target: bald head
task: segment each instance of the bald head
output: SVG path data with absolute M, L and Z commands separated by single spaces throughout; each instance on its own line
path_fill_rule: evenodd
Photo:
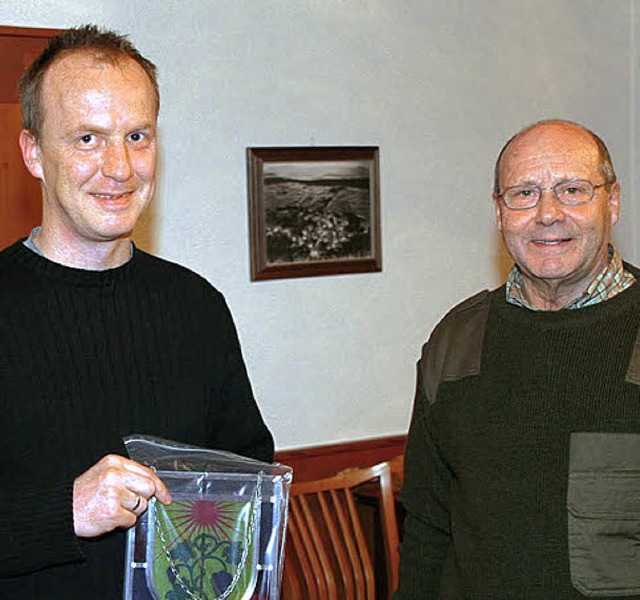
M 557 150 L 558 140 L 564 140 L 570 147 L 575 140 L 585 150 L 590 147 L 597 153 L 598 167 L 608 185 L 616 182 L 616 176 L 608 149 L 600 137 L 588 129 L 574 122 L 559 119 L 540 121 L 528 126 L 509 139 L 502 149 L 496 162 L 494 173 L 494 194 L 499 195 L 501 191 L 501 180 L 504 164 L 514 157 L 526 145 L 532 142 L 538 144 L 541 152 Z

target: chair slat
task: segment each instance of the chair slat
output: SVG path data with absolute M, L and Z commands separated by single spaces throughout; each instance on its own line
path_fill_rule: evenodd
M 323 517 L 327 526 L 333 551 L 335 552 L 337 563 L 339 566 L 339 573 L 343 586 L 343 596 L 344 600 L 357 600 L 354 577 L 352 569 L 347 568 L 348 560 L 347 554 L 345 550 L 345 534 L 342 529 L 341 524 L 336 521 L 336 515 L 335 511 L 331 509 L 325 497 L 326 492 L 319 492 L 318 495 Z M 332 490 L 331 494 L 335 493 Z
M 300 498 L 295 498 L 291 497 L 289 510 L 290 514 L 289 533 L 294 533 L 292 539 L 295 552 L 302 568 L 302 575 L 305 581 L 309 600 L 323 600 L 326 595 L 326 585 L 323 589 L 323 582 L 318 580 L 317 575 L 320 570 L 320 566 L 319 561 L 315 553 L 300 505 Z M 296 525 L 292 528 L 292 522 Z
M 357 510 L 351 490 L 346 490 L 345 493 L 347 506 L 351 519 L 358 552 L 361 559 L 365 592 L 367 600 L 375 600 L 375 588 L 373 567 L 372 562 L 366 542 Z
M 336 588 L 335 579 L 327 553 L 325 552 L 320 531 L 309 504 L 309 498 L 306 496 L 299 496 L 298 498 L 304 519 L 304 523 L 307 529 L 303 532 L 303 536 L 306 546 L 306 551 L 311 558 L 312 566 L 319 593 L 321 599 L 330 599 L 336 597 Z
M 379 482 L 379 510 L 382 529 L 387 586 L 390 598 L 397 585 L 398 571 L 398 531 L 389 464 L 383 463 L 372 467 L 347 470 L 329 478 L 291 484 L 290 505 L 282 600 L 375 600 L 375 576 L 373 563 L 361 522 L 360 513 L 352 490 L 363 483 L 374 481 Z
M 303 597 L 303 585 L 301 579 L 305 572 L 310 572 L 310 566 L 306 557 L 298 552 L 285 552 L 284 559 L 284 569 L 286 574 L 283 578 L 282 583 L 282 597 L 291 599 Z M 296 520 L 290 512 L 287 526 L 288 534 L 288 543 L 293 544 L 296 549 L 301 548 L 301 542 Z M 313 593 L 304 595 L 310 600 L 317 600 L 317 596 Z M 306 584 L 304 587 L 309 588 Z

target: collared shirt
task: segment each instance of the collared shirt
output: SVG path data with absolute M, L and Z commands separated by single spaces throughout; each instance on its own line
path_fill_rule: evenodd
M 44 256 L 42 252 L 38 247 L 35 242 L 35 237 L 42 227 L 36 225 L 32 230 L 28 238 L 23 241 L 24 245 L 31 250 L 40 256 Z
M 609 244 L 609 259 L 606 266 L 581 295 L 566 305 L 561 309 L 576 309 L 595 304 L 611 298 L 633 285 L 635 278 L 629 271 L 625 269 L 621 257 L 613 246 Z M 522 284 L 523 280 L 522 274 L 518 266 L 514 264 L 506 283 L 506 301 L 512 304 L 534 310 L 541 310 L 528 303 L 524 297 Z

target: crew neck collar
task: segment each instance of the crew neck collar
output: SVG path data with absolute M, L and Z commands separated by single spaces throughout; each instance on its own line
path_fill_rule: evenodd
M 137 263 L 141 251 L 132 243 L 132 258 L 122 265 L 114 268 L 98 271 L 67 266 L 50 260 L 32 248 L 26 243 L 29 238 L 24 238 L 5 249 L 6 253 L 28 269 L 43 277 L 64 283 L 81 287 L 101 287 L 108 286 L 127 276 Z

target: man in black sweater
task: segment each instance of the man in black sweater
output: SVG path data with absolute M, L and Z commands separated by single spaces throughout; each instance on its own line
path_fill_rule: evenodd
M 504 147 L 496 163 L 494 201 L 498 227 L 515 264 L 505 284 L 496 290 L 481 292 L 451 310 L 433 331 L 419 361 L 416 397 L 405 458 L 404 504 L 407 509 L 396 600 L 434 599 L 557 600 L 584 598 L 640 598 L 640 339 L 640 293 L 637 269 L 623 262 L 611 242 L 611 229 L 618 222 L 620 189 L 606 146 L 594 133 L 567 121 L 546 121 L 532 125 L 512 138 Z
M 194 272 L 139 251 L 131 242 L 132 228 L 154 195 L 159 97 L 155 67 L 123 37 L 88 25 L 59 35 L 25 73 L 20 86 L 24 127 L 19 139 L 26 167 L 43 184 L 42 226 L 0 253 L 0 405 L 3 427 L 0 470 L 0 599 L 113 599 L 121 597 L 124 561 L 124 530 L 134 524 L 153 496 L 166 505 L 172 498 L 163 483 L 151 470 L 124 457 L 123 436 L 138 432 L 271 461 L 274 443 L 253 397 L 232 318 L 221 294 Z

